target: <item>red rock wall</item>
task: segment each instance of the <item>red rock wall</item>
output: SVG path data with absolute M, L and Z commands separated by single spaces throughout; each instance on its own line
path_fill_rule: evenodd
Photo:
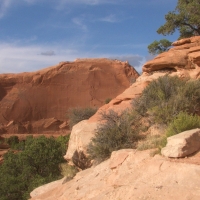
M 105 59 L 87 59 L 83 60 L 78 60 L 74 62 L 63 62 L 55 66 L 31 73 L 9 74 L 0 74 L 0 122 L 4 122 L 14 120 L 22 122 L 27 121 L 33 121 L 45 118 L 50 118 L 54 117 L 61 120 L 66 119 L 66 113 L 69 107 L 81 106 L 79 107 L 94 106 L 98 107 L 102 106 L 107 98 L 113 98 L 124 91 L 124 90 L 130 86 L 130 78 L 138 78 L 138 73 L 128 63 Z

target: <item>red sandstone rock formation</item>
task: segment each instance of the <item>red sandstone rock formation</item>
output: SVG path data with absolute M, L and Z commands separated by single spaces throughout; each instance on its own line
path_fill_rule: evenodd
M 66 113 L 69 107 L 102 106 L 107 98 L 112 98 L 124 91 L 128 87 L 130 86 L 130 79 L 136 78 L 139 76 L 135 69 L 126 62 L 121 62 L 116 60 L 102 59 L 79 59 L 74 62 L 62 62 L 55 66 L 31 73 L 9 74 L 0 74 L 0 123 L 7 123 L 11 121 L 18 122 L 36 121 L 42 119 L 55 118 L 59 120 L 66 120 Z M 58 122 L 58 126 L 62 125 Z
M 176 71 L 180 69 L 180 68 L 185 69 L 194 69 L 199 67 L 200 65 L 200 36 L 196 36 L 194 37 L 188 38 L 177 41 L 171 45 L 175 46 L 168 51 L 160 54 L 152 60 L 146 63 L 143 67 L 143 72 L 150 72 L 158 70 L 166 69 L 170 69 Z

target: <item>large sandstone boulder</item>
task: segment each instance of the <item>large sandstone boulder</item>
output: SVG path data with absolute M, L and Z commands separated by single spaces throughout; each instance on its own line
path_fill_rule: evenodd
M 167 138 L 167 145 L 161 151 L 162 155 L 166 156 L 167 157 L 179 158 L 188 156 L 200 150 L 200 129 L 192 129 L 194 130 L 189 130 Z
M 92 168 L 80 172 L 70 181 L 65 183 L 62 179 L 59 181 L 48 184 L 35 189 L 31 194 L 31 200 L 88 200 L 116 200 L 121 199 L 126 200 L 131 199 L 136 200 L 140 199 L 155 200 L 189 200 L 200 200 L 200 177 L 199 179 L 200 169 L 199 165 L 184 163 L 173 162 L 158 155 L 154 157 L 149 157 L 149 151 L 140 152 L 128 149 L 130 150 L 122 150 L 115 152 L 113 152 L 110 159 Z
M 175 42 L 172 45 L 175 47 L 166 52 L 160 54 L 152 60 L 148 61 L 143 67 L 143 72 L 151 72 L 164 69 L 168 69 L 176 71 L 180 69 L 181 68 L 188 69 L 192 69 L 199 68 L 200 66 L 200 36 L 195 36 L 195 37 L 183 39 Z
M 6 123 L 13 120 L 18 122 L 35 121 L 42 119 L 55 118 L 59 120 L 65 120 L 67 110 L 71 107 L 102 106 L 107 98 L 112 98 L 124 91 L 128 87 L 130 86 L 130 80 L 139 76 L 135 69 L 126 62 L 121 62 L 116 60 L 102 59 L 80 59 L 73 62 L 62 62 L 55 66 L 44 69 L 36 72 L 15 74 L 0 74 L 0 123 Z
M 89 124 L 87 120 L 83 120 L 74 126 L 73 127 L 70 137 L 68 148 L 68 150 L 65 156 L 64 157 L 66 160 L 71 161 L 77 166 L 82 169 L 84 169 L 90 166 L 90 161 L 89 164 L 87 158 L 86 160 L 87 154 L 87 146 L 94 135 L 97 128 L 97 124 L 96 122 L 90 123 Z

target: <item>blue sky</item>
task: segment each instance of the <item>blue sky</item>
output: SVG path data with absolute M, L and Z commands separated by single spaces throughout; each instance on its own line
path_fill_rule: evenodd
M 164 15 L 173 10 L 178 2 L 175 0 L 0 0 L 0 73 L 13 73 L 35 71 L 50 66 L 54 65 L 62 61 L 72 61 L 78 58 L 109 58 L 123 60 L 127 60 L 140 72 L 143 64 L 152 57 L 148 53 L 147 47 L 151 42 L 164 38 L 164 36 L 156 34 L 156 30 L 165 22 Z M 179 35 L 175 34 L 166 38 L 172 41 L 176 40 Z

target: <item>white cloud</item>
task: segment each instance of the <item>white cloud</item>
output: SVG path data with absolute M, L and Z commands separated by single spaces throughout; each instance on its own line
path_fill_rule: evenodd
M 89 52 L 85 52 L 84 50 L 80 50 L 78 46 L 70 46 L 69 45 L 67 49 L 66 46 L 54 45 L 55 46 L 35 45 L 25 46 L 17 43 L 0 43 L 0 73 L 12 73 L 27 72 L 39 70 L 43 68 L 55 65 L 63 61 L 72 61 L 78 58 L 105 58 L 116 59 L 124 61 L 128 61 L 139 73 L 142 71 L 142 67 L 147 58 L 139 55 L 120 55 L 116 56 L 108 54 Z
M 121 21 L 117 19 L 116 15 L 112 14 L 110 15 L 109 15 L 103 18 L 99 19 L 99 21 L 101 21 L 113 23 L 115 23 Z
M 123 1 L 121 0 L 60 0 L 59 3 L 62 4 L 81 4 L 92 5 L 107 4 L 111 4 Z
M 73 17 L 72 22 L 76 25 L 81 29 L 86 32 L 88 30 L 86 25 L 84 24 L 83 19 L 76 17 L 78 18 L 74 18 Z
M 1 0 L 0 3 L 0 20 L 3 16 L 4 18 L 5 13 L 6 15 L 7 10 L 11 5 L 12 2 L 13 4 L 13 0 Z
M 49 56 L 51 56 L 56 55 L 54 51 L 52 50 L 48 50 L 50 51 L 41 52 L 40 55 Z
M 14 73 L 23 72 L 34 71 L 50 66 L 55 65 L 62 61 L 72 61 L 77 58 L 77 54 L 76 50 L 71 49 L 65 50 L 67 49 L 60 46 L 50 46 L 52 47 L 35 45 L 29 46 L 22 46 L 14 44 L 6 44 L 0 43 L 0 73 Z M 45 51 L 47 50 L 45 49 L 55 49 L 53 50 Z M 55 55 L 50 57 L 50 53 L 51 55 Z M 44 56 L 45 55 L 49 55 L 49 56 Z

